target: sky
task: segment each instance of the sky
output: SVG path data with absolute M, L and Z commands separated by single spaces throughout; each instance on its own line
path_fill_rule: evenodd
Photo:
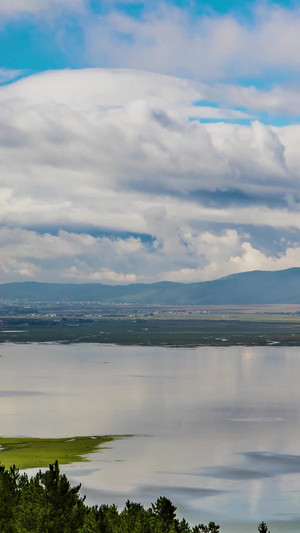
M 300 266 L 300 1 L 199 0 L 0 0 L 0 283 L 15 281 L 130 283 L 150 283 L 164 280 L 186 282 L 205 281 L 248 270 L 276 270 Z

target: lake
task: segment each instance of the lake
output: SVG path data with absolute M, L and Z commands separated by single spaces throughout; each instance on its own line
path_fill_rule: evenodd
M 184 516 L 192 523 L 215 521 L 221 524 L 222 533 L 255 532 L 259 521 L 265 520 L 273 533 L 300 531 L 300 348 L 268 347 L 225 347 L 174 348 L 85 344 L 70 345 L 50 344 L 19 344 L 7 343 L 0 346 L 0 398 L 1 434 L 5 436 L 68 437 L 79 435 L 132 434 L 136 436 L 112 442 L 110 449 L 92 455 L 90 463 L 79 463 L 62 468 L 73 483 L 82 483 L 82 493 L 87 495 L 87 503 L 117 503 L 122 507 L 128 498 L 149 505 L 162 495 L 169 497 L 178 508 L 180 516 Z

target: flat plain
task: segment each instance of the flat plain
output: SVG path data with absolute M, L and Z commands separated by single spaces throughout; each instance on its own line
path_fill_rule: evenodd
M 179 346 L 225 346 L 238 345 L 261 346 L 273 345 L 300 346 L 300 305 L 240 306 L 191 306 L 187 307 L 177 306 L 104 306 L 93 304 L 82 304 L 74 311 L 74 304 L 57 304 L 35 304 L 34 307 L 17 305 L 0 310 L 0 343 L 7 342 L 25 343 L 31 342 L 91 343 L 130 345 Z

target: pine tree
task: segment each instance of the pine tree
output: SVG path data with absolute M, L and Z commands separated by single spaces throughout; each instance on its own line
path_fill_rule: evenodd
M 259 533 L 270 533 L 270 531 L 269 531 L 266 523 L 265 522 L 261 522 L 258 527 L 258 529 Z

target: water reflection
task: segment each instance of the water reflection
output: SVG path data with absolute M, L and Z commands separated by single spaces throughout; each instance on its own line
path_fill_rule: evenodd
M 272 531 L 293 531 L 297 524 L 300 499 L 300 423 L 300 391 L 298 384 L 300 365 L 300 348 L 250 347 L 179 349 L 148 347 L 122 347 L 103 345 L 20 345 L 8 344 L 1 347 L 0 372 L 0 410 L 2 434 L 14 436 L 65 436 L 99 434 L 137 434 L 134 438 L 117 441 L 105 452 L 93 454 L 92 463 L 72 465 L 64 469 L 75 483 L 80 482 L 91 503 L 115 501 L 122 506 L 127 498 L 138 500 L 148 505 L 162 494 L 171 498 L 186 517 L 196 522 L 214 520 L 222 523 L 222 532 L 247 531 L 246 522 L 257 523 L 262 520 L 268 521 Z M 258 529 L 252 525 L 249 532 Z

